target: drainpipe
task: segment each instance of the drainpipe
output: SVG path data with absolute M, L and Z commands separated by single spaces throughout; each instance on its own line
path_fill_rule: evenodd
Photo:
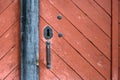
M 38 63 L 39 59 L 38 61 L 39 57 L 39 0 L 21 0 L 20 3 L 20 30 L 21 46 L 20 52 L 21 62 L 21 80 L 39 80 L 39 63 L 38 65 L 39 61 Z

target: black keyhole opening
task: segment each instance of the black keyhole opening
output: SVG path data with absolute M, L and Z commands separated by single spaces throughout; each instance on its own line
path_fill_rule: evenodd
M 47 26 L 44 30 L 44 36 L 46 40 L 47 38 L 47 40 L 52 38 L 53 36 L 53 32 L 51 27 L 49 26 Z
M 50 35 L 50 31 L 51 30 L 47 29 L 47 34 L 48 38 Z

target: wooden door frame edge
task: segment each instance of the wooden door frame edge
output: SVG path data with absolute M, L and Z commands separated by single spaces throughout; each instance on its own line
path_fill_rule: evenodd
M 112 80 L 118 80 L 118 76 L 119 78 L 118 73 L 118 0 L 112 0 L 112 76 L 111 74 Z

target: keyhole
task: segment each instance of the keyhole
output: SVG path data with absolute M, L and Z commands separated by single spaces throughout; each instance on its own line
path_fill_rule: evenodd
M 46 40 L 47 38 L 47 40 L 52 38 L 53 34 L 53 32 L 50 26 L 46 26 L 46 28 L 44 30 L 44 36 Z
M 47 36 L 50 36 L 50 31 L 51 30 L 47 29 Z

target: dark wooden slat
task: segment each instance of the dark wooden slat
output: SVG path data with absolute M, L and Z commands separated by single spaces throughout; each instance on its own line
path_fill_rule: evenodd
M 14 2 L 9 6 L 10 7 L 6 9 L 0 16 L 0 37 L 8 28 L 9 30 L 9 27 L 15 23 L 19 18 L 19 1 L 18 0 L 14 0 Z
M 104 80 L 104 77 L 101 76 L 88 62 L 75 51 L 64 39 L 60 38 L 58 38 L 58 36 L 56 32 L 54 32 L 54 35 L 51 41 L 52 44 L 51 47 L 57 54 L 58 55 L 66 62 L 80 75 L 83 79 L 87 80 L 88 78 L 92 80 Z M 41 35 L 43 41 L 45 41 L 45 38 L 44 40 L 43 35 Z M 46 5 L 49 6 L 49 10 L 51 8 L 47 3 L 46 1 Z M 45 23 L 42 19 L 41 22 L 41 23 Z M 65 29 L 63 30 L 69 30 L 67 29 L 63 28 Z M 107 65 L 107 68 L 109 68 L 108 66 L 110 65 Z M 49 12 L 52 14 L 54 13 Z M 65 35 L 67 34 L 64 34 L 64 31 L 63 34 Z M 43 32 L 44 31 L 40 32 L 43 33 Z M 110 72 L 106 71 L 108 72 L 107 74 Z M 58 25 L 60 26 L 59 23 Z M 46 26 L 45 24 L 44 27 Z M 96 74 L 91 74 L 94 73 Z M 41 3 L 42 4 L 42 0 Z M 42 5 L 40 6 L 42 7 Z M 71 33 L 73 33 L 72 31 Z M 69 37 L 68 35 L 67 37 Z M 80 40 L 79 38 L 78 40 Z M 41 14 L 42 16 L 42 13 Z
M 112 79 L 114 80 L 118 80 L 118 76 L 119 78 L 118 73 L 118 20 L 119 22 L 118 17 L 118 0 L 112 0 Z
M 41 8 L 45 8 L 41 11 L 41 16 L 59 32 L 61 32 L 65 35 L 64 37 L 72 46 L 78 50 L 81 55 L 85 57 L 85 59 L 87 59 L 96 69 L 102 73 L 107 77 L 108 75 L 110 78 L 110 63 L 108 59 L 106 59 L 106 57 L 101 54 L 91 43 L 90 45 L 90 42 L 85 39 L 84 36 L 81 35 L 74 27 L 74 26 L 69 23 L 65 18 L 64 16 L 63 19 L 59 21 L 59 20 L 56 19 L 56 16 L 60 13 L 57 11 L 51 6 L 50 5 L 46 0 L 43 1 L 41 1 L 41 7 Z M 95 65 L 99 63 L 104 67 L 100 67 L 99 65 Z M 48 14 L 44 14 L 45 12 L 50 13 Z M 45 3 L 45 5 L 42 5 L 43 4 Z M 94 57 L 97 56 L 99 57 Z M 49 5 L 49 9 L 48 7 Z M 49 17 L 50 16 L 52 17 Z M 73 34 L 70 34 L 71 33 Z M 71 36 L 72 35 L 74 36 Z
M 21 0 L 21 80 L 39 80 L 39 68 L 37 64 L 38 63 L 39 53 L 39 28 L 38 30 L 39 25 L 38 27 L 39 21 L 39 0 Z
M 93 0 L 72 0 L 84 13 L 88 15 L 89 18 L 91 18 L 91 20 L 97 24 L 99 28 L 100 27 L 106 34 L 107 32 L 107 36 L 108 34 L 111 38 L 111 33 L 110 35 L 111 31 L 110 32 L 111 28 L 111 17 L 105 13 L 103 9 L 98 6 Z
M 77 29 L 79 29 L 79 31 L 81 31 L 83 35 L 85 35 L 87 39 L 89 39 L 97 48 L 98 49 L 106 56 L 110 59 L 111 57 L 110 51 L 111 45 L 110 47 L 111 43 L 110 38 L 107 37 L 98 27 L 99 26 L 97 26 L 89 19 L 88 18 L 88 17 L 79 10 L 70 0 L 66 0 L 66 1 L 63 0 L 59 1 L 55 0 L 51 2 L 49 1 L 54 6 L 61 12 L 62 12 L 63 15 L 73 24 L 74 24 Z M 108 31 L 110 31 L 109 28 Z M 110 27 L 109 25 L 108 27 Z
M 0 0 L 0 14 L 7 8 L 8 8 L 10 4 L 11 6 L 11 3 L 15 0 Z
M 95 1 L 102 7 L 111 15 L 111 0 L 93 0 Z

